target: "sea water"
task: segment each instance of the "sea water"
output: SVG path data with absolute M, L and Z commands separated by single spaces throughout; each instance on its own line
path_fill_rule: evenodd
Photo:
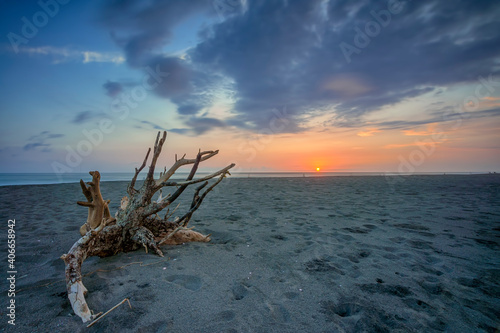
M 67 173 L 63 174 L 49 173 L 0 173 L 0 186 L 15 185 L 57 184 L 62 183 L 77 183 L 82 179 L 87 182 L 91 180 L 91 176 L 87 173 Z M 396 176 L 401 174 L 395 173 L 373 172 L 232 172 L 230 176 L 240 178 L 261 178 L 304 177 L 346 176 Z M 123 172 L 101 172 L 101 181 L 130 181 L 134 174 Z M 184 172 L 180 172 L 175 174 L 172 178 L 178 180 L 185 179 L 189 173 Z M 211 172 L 205 172 L 201 171 L 196 174 L 197 178 L 209 175 Z M 146 177 L 146 172 L 139 174 L 138 181 L 142 180 Z M 444 173 L 418 173 L 420 174 L 435 175 Z M 470 173 L 452 173 L 455 174 L 472 174 Z

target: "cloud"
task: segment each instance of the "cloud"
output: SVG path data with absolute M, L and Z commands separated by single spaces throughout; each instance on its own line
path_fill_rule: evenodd
M 118 53 L 87 51 L 76 50 L 71 48 L 61 47 L 43 46 L 41 47 L 20 47 L 18 52 L 34 55 L 43 55 L 52 57 L 54 64 L 65 63 L 63 62 L 74 61 L 83 63 L 102 62 L 106 62 L 120 64 L 124 62 L 125 58 Z
M 88 111 L 82 111 L 76 114 L 72 121 L 71 122 L 75 124 L 80 124 L 91 121 L 92 120 L 97 118 L 101 118 L 106 117 L 106 114 L 102 112 L 95 112 L 87 110 Z
M 164 131 L 166 131 L 166 129 L 156 124 L 149 121 L 144 120 L 140 121 L 138 120 L 140 123 L 145 124 L 153 128 L 154 129 Z
M 479 75 L 500 74 L 499 60 L 500 48 L 500 8 L 495 0 L 475 2 L 463 0 L 454 2 L 438 1 L 401 1 L 401 11 L 396 14 L 387 13 L 387 2 L 331 0 L 289 1 L 248 1 L 243 11 L 205 27 L 199 34 L 200 41 L 181 58 L 163 54 L 162 49 L 171 41 L 174 28 L 192 15 L 212 15 L 211 1 L 168 2 L 152 1 L 145 3 L 113 1 L 103 9 L 101 19 L 125 54 L 127 63 L 134 68 L 159 65 L 171 74 L 155 91 L 158 95 L 175 103 L 181 115 L 195 115 L 213 103 L 210 92 L 224 81 L 231 82 L 234 103 L 230 118 L 224 119 L 224 124 L 257 131 L 269 125 L 273 108 L 288 107 L 289 122 L 282 132 L 299 132 L 307 129 L 305 115 L 313 111 L 332 116 L 332 126 L 349 127 L 365 127 L 364 117 L 374 111 L 434 91 L 436 96 L 442 92 L 442 87 L 476 81 Z M 340 45 L 348 44 L 358 49 L 346 59 Z M 375 34 L 365 32 L 369 21 L 372 27 L 377 23 L 380 30 Z M 403 123 L 389 123 L 385 126 L 407 126 Z M 385 13 L 392 15 L 385 21 L 379 17 Z M 355 42 L 364 38 L 364 45 Z
M 404 135 L 407 136 L 428 136 L 433 134 L 432 132 L 426 131 L 407 130 L 403 130 Z
M 83 58 L 83 63 L 100 62 L 109 62 L 119 64 L 125 61 L 125 59 L 120 55 L 106 53 L 102 53 L 90 51 L 83 51 L 82 53 L 84 60 Z
M 161 55 L 161 48 L 169 43 L 173 35 L 173 28 L 187 18 L 197 13 L 213 11 L 211 7 L 211 1 L 201 0 L 192 0 L 188 1 L 180 0 L 167 1 L 159 0 L 154 0 L 146 2 L 139 2 L 114 0 L 107 3 L 102 9 L 99 20 L 106 28 L 110 30 L 112 36 L 116 43 L 124 50 L 127 63 L 132 67 L 141 67 L 150 60 L 152 56 Z
M 357 135 L 363 137 L 367 137 L 372 136 L 376 133 L 381 132 L 381 131 L 375 128 L 371 128 L 373 129 L 368 129 L 364 131 L 358 132 Z
M 347 98 L 362 96 L 374 89 L 363 77 L 356 75 L 345 73 L 336 75 L 325 79 L 321 86 L 322 90 L 326 92 L 330 91 L 339 96 Z
M 500 8 L 491 1 L 473 5 L 469 2 L 463 1 L 457 5 L 440 2 L 406 2 L 401 13 L 393 16 L 391 22 L 359 54 L 354 54 L 351 63 L 347 63 L 339 46 L 343 41 L 353 44 L 356 34 L 355 27 L 364 27 L 367 22 L 375 20 L 370 12 L 385 10 L 386 2 L 377 3 L 366 1 L 351 2 L 341 1 L 328 1 L 325 14 L 323 1 L 272 1 L 249 2 L 247 13 L 212 27 L 210 36 L 190 52 L 193 60 L 211 68 L 216 68 L 234 80 L 238 99 L 234 110 L 247 121 L 256 124 L 262 124 L 262 110 L 268 110 L 278 104 L 295 105 L 295 115 L 302 114 L 311 108 L 320 108 L 326 105 L 335 106 L 337 115 L 352 120 L 385 106 L 432 91 L 437 86 L 473 81 L 481 74 L 498 72 L 497 60 L 500 49 L 500 23 L 496 18 L 500 13 Z M 434 8 L 432 14 L 425 11 L 430 7 Z M 464 41 L 464 36 L 471 37 Z
M 470 120 L 488 118 L 500 117 L 500 108 L 495 109 L 467 112 L 457 112 L 444 111 L 441 113 L 436 112 L 434 115 L 420 120 L 404 120 L 386 121 L 372 122 L 372 125 L 377 126 L 380 130 L 387 131 L 392 130 L 411 131 L 406 133 L 419 133 L 417 132 L 411 132 L 412 129 L 424 125 L 429 125 L 427 133 L 431 133 L 431 135 L 436 132 L 441 132 L 448 127 L 455 128 L 462 125 L 461 124 L 463 120 Z
M 173 129 L 169 129 L 168 132 L 169 132 L 185 135 L 189 135 L 190 131 L 189 129 L 185 128 L 171 128 Z
M 422 146 L 425 147 L 431 146 L 433 147 L 446 141 L 447 140 L 442 140 L 444 141 L 427 141 L 417 142 L 405 144 L 393 144 L 385 145 L 384 148 L 387 149 L 403 148 L 415 146 L 422 147 Z
M 497 108 L 500 107 L 500 97 L 487 96 L 487 97 L 482 98 L 479 102 L 478 108 L 485 109 Z
M 169 74 L 162 78 L 161 82 L 154 88 L 155 93 L 161 97 L 174 99 L 177 98 L 186 99 L 194 89 L 193 83 L 192 81 L 195 74 L 191 68 L 182 59 L 174 57 L 168 57 L 158 56 L 149 60 L 148 65 L 153 69 L 157 68 L 163 73 Z
M 63 137 L 65 135 L 61 134 L 54 134 L 49 132 L 51 131 L 43 131 L 39 133 L 39 134 L 31 136 L 28 140 L 30 141 L 35 140 L 50 139 Z
M 200 135 L 210 131 L 211 130 L 217 128 L 223 128 L 227 126 L 227 124 L 219 119 L 208 117 L 198 117 L 192 116 L 185 121 L 185 125 L 189 128 L 173 128 L 168 130 L 168 131 L 181 134 L 190 135 Z
M 34 150 L 39 147 L 46 147 L 41 150 L 44 152 L 48 152 L 50 151 L 49 147 L 52 145 L 39 142 L 33 142 L 35 143 L 30 143 L 26 144 L 23 148 L 24 151 Z
M 177 110 L 179 114 L 186 115 L 191 115 L 196 113 L 200 110 L 200 106 L 199 105 L 191 104 L 187 104 L 179 106 Z
M 430 123 L 426 125 L 427 129 L 425 130 L 414 130 L 416 129 L 404 130 L 402 131 L 405 136 L 430 136 L 436 134 L 437 130 L 436 131 L 437 125 L 436 123 Z
M 27 151 L 34 150 L 39 150 L 43 152 L 50 152 L 51 150 L 50 148 L 52 144 L 47 142 L 51 139 L 54 139 L 59 138 L 65 136 L 62 134 L 55 134 L 48 131 L 43 131 L 38 134 L 32 136 L 28 139 L 28 143 L 27 143 L 23 146 L 23 150 Z
M 146 66 L 152 69 L 157 69 L 166 75 L 153 90 L 156 95 L 168 99 L 172 102 L 177 105 L 177 112 L 181 115 L 195 115 L 205 108 L 209 107 L 213 104 L 214 96 L 214 88 L 220 83 L 222 79 L 220 75 L 212 73 L 211 75 L 205 72 L 199 70 L 188 61 L 177 57 L 163 56 L 157 56 L 150 59 Z
M 147 3 L 140 3 L 117 1 L 111 1 L 103 7 L 100 16 L 100 21 L 110 32 L 117 45 L 123 49 L 128 65 L 133 68 L 148 68 L 153 71 L 157 70 L 167 74 L 153 90 L 155 94 L 176 104 L 178 113 L 183 116 L 194 116 L 213 104 L 213 91 L 223 78 L 221 74 L 205 69 L 200 70 L 199 66 L 191 62 L 185 55 L 177 56 L 164 54 L 161 49 L 172 40 L 175 27 L 190 17 L 201 14 L 214 17 L 217 13 L 211 1 L 201 0 L 183 1 L 177 0 L 165 2 L 165 1 L 154 0 Z M 192 133 L 200 133 L 213 126 L 208 125 L 209 120 L 198 121 L 186 120 L 185 125 L 194 127 L 186 130 Z M 184 129 L 176 129 L 180 132 L 184 132 Z
M 103 86 L 106 91 L 106 95 L 107 95 L 113 98 L 119 95 L 123 90 L 123 86 L 121 83 L 117 82 L 110 81 L 108 80 L 107 82 L 103 84 Z
M 191 127 L 196 134 L 202 134 L 214 128 L 221 128 L 226 126 L 226 124 L 222 121 L 218 119 L 214 118 L 206 117 L 201 118 L 197 117 L 191 117 L 186 123 L 187 125 Z

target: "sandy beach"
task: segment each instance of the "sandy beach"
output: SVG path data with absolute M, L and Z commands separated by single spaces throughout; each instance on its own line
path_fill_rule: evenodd
M 106 311 L 124 299 L 129 297 L 132 309 L 125 303 L 89 329 L 73 313 L 66 294 L 63 262 L 60 258 L 79 237 L 79 229 L 86 219 L 88 210 L 75 204 L 83 198 L 79 184 L 67 184 L 0 187 L 2 225 L 1 302 L 1 331 L 38 332 L 498 332 L 500 325 L 500 175 L 447 175 L 443 176 L 407 176 L 394 183 L 384 177 L 242 178 L 228 179 L 209 195 L 190 223 L 199 232 L 213 234 L 211 243 L 192 243 L 176 246 L 164 246 L 165 259 L 140 250 L 105 258 L 88 258 L 83 265 L 84 283 L 90 292 L 86 300 L 94 311 Z M 16 327 L 7 324 L 7 222 L 15 218 L 16 246 Z M 111 199 L 111 213 L 115 212 L 126 189 L 127 182 L 102 182 L 101 187 L 104 199 Z M 187 207 L 192 195 L 186 191 L 180 210 Z

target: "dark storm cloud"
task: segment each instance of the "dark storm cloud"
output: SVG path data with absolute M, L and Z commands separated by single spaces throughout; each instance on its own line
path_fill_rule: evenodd
M 113 98 L 117 96 L 123 91 L 123 87 L 121 83 L 117 82 L 110 81 L 108 80 L 103 86 L 106 91 L 106 95 L 107 95 Z
M 151 68 L 157 69 L 166 74 L 153 90 L 158 96 L 169 99 L 177 105 L 177 110 L 180 115 L 195 115 L 204 108 L 212 106 L 212 90 L 222 78 L 217 74 L 210 75 L 195 68 L 192 64 L 185 60 L 175 57 L 156 56 L 151 58 L 147 65 Z
M 59 138 L 65 136 L 62 134 L 58 134 L 52 133 L 48 131 L 43 131 L 38 134 L 32 136 L 28 139 L 28 143 L 27 143 L 23 146 L 23 150 L 27 151 L 34 150 L 40 150 L 43 152 L 49 152 L 52 145 L 52 144 L 47 142 L 48 140 L 53 139 Z
M 311 106 L 306 96 L 307 83 L 302 80 L 310 52 L 315 49 L 320 42 L 319 34 L 324 27 L 320 5 L 321 1 L 296 1 L 287 3 L 280 1 L 257 1 L 248 3 L 248 9 L 244 15 L 236 16 L 210 28 L 210 32 L 205 34 L 210 37 L 198 45 L 191 55 L 193 62 L 218 70 L 235 81 L 237 103 L 234 108 L 237 113 L 234 123 L 240 123 L 242 127 L 255 129 L 269 126 L 269 121 L 272 117 L 271 110 L 285 105 L 289 106 L 289 112 L 292 116 Z M 296 124 L 289 128 L 298 128 Z
M 166 98 L 171 98 L 180 97 L 184 99 L 191 94 L 194 88 L 192 81 L 195 74 L 186 62 L 176 57 L 166 57 L 159 56 L 152 58 L 148 63 L 149 68 L 157 68 L 164 73 L 168 73 L 154 89 L 157 95 Z
M 116 43 L 124 49 L 127 59 L 128 64 L 133 67 L 141 67 L 148 61 L 152 54 L 158 53 L 161 47 L 168 44 L 172 36 L 172 31 L 175 26 L 191 15 L 204 11 L 208 11 L 212 8 L 210 1 L 202 0 L 175 0 L 167 1 L 159 0 L 145 1 L 123 0 L 109 1 L 103 9 L 100 18 L 101 22 L 109 29 L 112 36 Z
M 149 68 L 148 73 L 159 71 L 164 74 L 159 83 L 153 90 L 158 96 L 169 99 L 178 106 L 178 113 L 184 115 L 193 115 L 204 108 L 211 105 L 211 101 L 206 92 L 210 90 L 210 83 L 216 79 L 218 75 L 208 75 L 194 69 L 192 65 L 186 61 L 176 57 L 162 55 L 161 48 L 169 43 L 172 37 L 175 26 L 191 16 L 200 13 L 215 15 L 215 11 L 211 1 L 201 0 L 182 1 L 184 0 L 164 1 L 157 0 L 148 2 L 126 1 L 111 1 L 103 8 L 100 19 L 103 24 L 107 27 L 116 43 L 124 50 L 128 64 L 134 68 Z M 105 83 L 105 89 L 114 88 Z
M 372 111 L 434 90 L 439 93 L 438 87 L 476 81 L 478 76 L 499 75 L 500 33 L 500 7 L 497 1 L 348 1 L 344 0 L 274 1 L 248 1 L 244 12 L 207 27 L 199 35 L 202 40 L 189 54 L 188 60 L 168 58 L 155 53 L 168 42 L 174 26 L 193 13 L 209 12 L 205 1 L 159 3 L 154 1 L 142 6 L 133 2 L 113 2 L 106 10 L 104 16 L 108 26 L 116 28 L 115 40 L 125 49 L 128 63 L 132 66 L 159 63 L 172 72 L 172 78 L 157 89 L 155 93 L 176 103 L 180 114 L 191 115 L 210 105 L 211 99 L 201 93 L 213 88 L 218 75 L 228 77 L 234 84 L 236 102 L 232 111 L 233 118 L 226 121 L 229 125 L 256 130 L 268 126 L 273 116 L 271 110 L 287 105 L 288 109 L 288 124 L 282 132 L 296 132 L 304 129 L 303 116 L 312 110 L 336 111 L 332 117 L 352 126 L 363 125 L 363 116 Z M 195 132 L 203 133 L 205 127 L 198 127 Z
M 474 81 L 480 75 L 499 72 L 497 62 L 500 49 L 500 8 L 495 1 L 471 2 L 414 1 L 401 3 L 400 13 L 392 14 L 387 10 L 388 2 L 354 1 L 329 1 L 326 10 L 322 10 L 322 1 L 252 1 L 245 15 L 224 22 L 211 28 L 210 37 L 198 45 L 192 53 L 192 60 L 218 69 L 235 80 L 238 99 L 236 110 L 245 121 L 258 125 L 265 124 L 267 111 L 278 104 L 295 106 L 294 114 L 301 114 L 311 107 L 335 105 L 338 116 L 357 119 L 368 112 L 431 91 L 435 86 Z M 356 27 L 364 30 L 369 21 L 379 24 L 380 32 L 369 40 L 347 59 L 339 46 L 343 42 L 355 47 Z M 385 13 L 389 13 L 383 26 L 375 19 Z

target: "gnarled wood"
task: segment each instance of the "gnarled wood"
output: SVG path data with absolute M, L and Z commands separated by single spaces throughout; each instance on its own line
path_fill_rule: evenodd
M 81 182 L 82 191 L 87 200 L 77 202 L 80 206 L 88 207 L 89 211 L 87 222 L 79 229 L 82 236 L 62 258 L 66 264 L 66 276 L 68 296 L 74 311 L 85 323 L 96 318 L 89 308 L 85 299 L 86 289 L 82 282 L 81 267 L 85 259 L 91 256 L 97 256 L 104 257 L 141 248 L 152 251 L 158 255 L 163 256 L 160 245 L 174 245 L 192 241 L 203 242 L 210 242 L 210 237 L 194 231 L 187 227 L 193 213 L 197 210 L 208 193 L 227 176 L 234 163 L 208 176 L 197 179 L 193 179 L 200 163 L 216 155 L 219 151 L 199 151 L 195 159 L 184 159 L 185 155 L 167 171 L 165 167 L 158 179 L 154 179 L 154 171 L 163 145 L 166 140 L 166 131 L 157 135 L 153 151 L 153 157 L 145 181 L 139 190 L 135 189 L 135 183 L 140 172 L 145 168 L 151 149 L 149 149 L 141 166 L 135 169 L 135 173 L 127 189 L 128 196 L 122 198 L 120 207 L 113 218 L 108 209 L 109 200 L 105 201 L 102 196 L 100 189 L 100 175 L 98 171 L 91 171 L 92 181 L 87 183 Z M 168 220 L 176 210 L 178 206 L 171 213 L 168 209 L 164 218 L 159 218 L 158 213 L 173 203 L 189 185 L 201 182 L 205 182 L 195 190 L 191 206 L 181 217 L 177 217 L 172 221 Z M 184 182 L 172 182 L 168 181 L 179 167 L 193 163 L 191 171 Z M 164 187 L 177 186 L 174 192 L 165 196 L 161 193 L 156 201 L 152 200 L 153 196 Z M 215 177 L 219 178 L 203 192 L 209 181 Z
M 110 222 L 111 217 L 108 205 L 109 205 L 110 200 L 104 201 L 100 191 L 100 174 L 98 171 L 88 172 L 92 177 L 92 181 L 86 184 L 82 179 L 80 183 L 82 191 L 88 202 L 78 201 L 77 204 L 83 206 L 88 207 L 88 217 L 86 223 L 81 226 L 80 231 L 81 236 L 84 236 L 88 231 L 97 229 L 101 224 Z

